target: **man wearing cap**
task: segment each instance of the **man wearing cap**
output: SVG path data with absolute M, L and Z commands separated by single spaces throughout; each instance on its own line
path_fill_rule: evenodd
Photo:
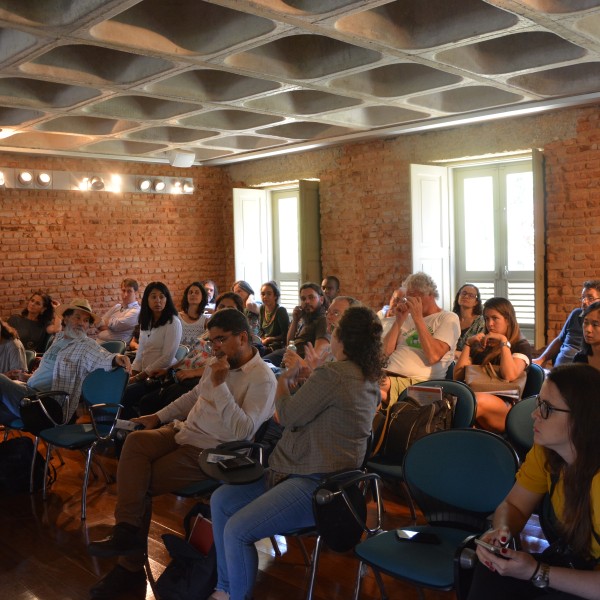
M 97 319 L 88 301 L 83 298 L 76 298 L 67 305 L 61 305 L 57 311 L 63 317 L 63 331 L 57 334 L 53 343 L 45 353 L 37 370 L 31 375 L 23 374 L 23 381 L 14 381 L 0 374 L 0 423 L 8 423 L 20 415 L 20 403 L 23 398 L 40 392 L 55 391 L 67 392 L 70 396 L 68 418 L 74 414 L 80 397 L 83 380 L 91 372 L 99 368 L 109 370 L 116 366 L 124 367 L 129 373 L 131 369 L 130 361 L 126 356 L 108 352 L 87 336 L 88 329 Z
M 99 332 L 97 340 L 101 342 L 113 340 L 121 340 L 128 344 L 133 336 L 134 329 L 137 324 L 140 311 L 140 305 L 136 297 L 139 286 L 138 282 L 134 279 L 126 278 L 121 283 L 120 289 L 121 293 L 121 303 L 117 304 L 106 312 L 98 322 L 96 327 Z

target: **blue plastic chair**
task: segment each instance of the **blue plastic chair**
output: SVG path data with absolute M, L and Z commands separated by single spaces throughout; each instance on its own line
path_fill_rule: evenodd
M 524 399 L 512 406 L 506 417 L 505 426 L 505 433 L 508 440 L 522 460 L 533 445 L 533 422 L 532 413 L 536 407 L 537 395 Z
M 36 358 L 36 354 L 35 351 L 31 350 L 25 350 L 26 362 L 27 370 L 30 371 Z
M 126 349 L 126 343 L 121 340 L 110 340 L 99 343 L 100 345 L 109 352 L 112 353 L 123 354 Z
M 55 447 L 81 451 L 86 453 L 86 459 L 84 476 L 82 488 L 81 511 L 81 519 L 86 520 L 86 500 L 90 469 L 94 452 L 99 443 L 108 441 L 112 436 L 116 421 L 119 417 L 121 409 L 120 402 L 129 378 L 128 374 L 122 367 L 109 371 L 98 369 L 87 375 L 82 385 L 82 397 L 89 410 L 91 418 L 91 423 L 61 425 L 41 431 L 40 436 L 48 445 L 47 453 L 46 470 L 50 457 L 51 449 Z M 47 474 L 45 472 L 43 494 L 45 500 L 47 492 L 46 486 Z
M 473 429 L 450 429 L 423 437 L 415 442 L 407 452 L 404 462 L 404 476 L 411 494 L 424 515 L 428 525 L 414 525 L 411 529 L 436 535 L 440 544 L 409 542 L 399 542 L 393 530 L 366 540 L 356 547 L 355 551 L 361 562 L 371 566 L 375 572 L 382 572 L 420 587 L 447 591 L 455 588 L 455 559 L 473 535 L 482 533 L 488 526 L 488 518 L 512 488 L 518 466 L 518 459 L 512 447 L 500 436 L 486 431 Z M 362 570 L 360 568 L 354 598 L 358 598 Z
M 545 379 L 545 372 L 543 368 L 535 363 L 531 363 L 528 368 L 525 386 L 523 391 L 522 398 L 527 398 L 531 396 L 535 396 L 539 394 L 543 383 Z

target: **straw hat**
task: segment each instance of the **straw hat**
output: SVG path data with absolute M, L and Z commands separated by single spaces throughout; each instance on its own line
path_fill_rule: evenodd
M 57 308 L 55 312 L 61 317 L 64 313 L 64 312 L 70 309 L 73 310 L 80 310 L 87 313 L 91 316 L 93 324 L 100 318 L 95 314 L 93 312 L 91 306 L 87 299 L 83 298 L 74 298 L 69 304 L 65 304 L 61 305 Z

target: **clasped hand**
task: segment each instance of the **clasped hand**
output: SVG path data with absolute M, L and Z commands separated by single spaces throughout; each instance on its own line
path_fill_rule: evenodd
M 537 560 L 527 552 L 517 551 L 507 547 L 511 537 L 510 531 L 505 527 L 491 530 L 485 533 L 481 537 L 482 540 L 500 548 L 501 548 L 501 557 L 478 545 L 476 551 L 477 554 L 482 563 L 489 569 L 503 576 L 508 576 L 525 580 L 531 577 L 537 566 Z

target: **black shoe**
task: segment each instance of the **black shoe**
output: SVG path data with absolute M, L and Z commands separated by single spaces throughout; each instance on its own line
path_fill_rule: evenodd
M 124 556 L 133 554 L 146 552 L 146 540 L 140 538 L 140 529 L 127 523 L 117 523 L 114 527 L 111 535 L 99 541 L 91 542 L 88 546 L 88 553 L 93 556 L 102 557 Z
M 99 600 L 104 599 L 111 600 L 125 593 L 138 592 L 145 595 L 146 587 L 146 575 L 144 570 L 136 571 L 129 571 L 120 565 L 116 565 L 113 569 L 95 584 L 90 590 L 90 597 L 95 600 Z

